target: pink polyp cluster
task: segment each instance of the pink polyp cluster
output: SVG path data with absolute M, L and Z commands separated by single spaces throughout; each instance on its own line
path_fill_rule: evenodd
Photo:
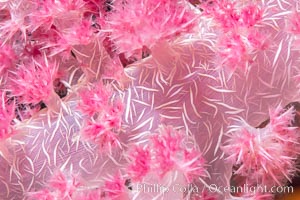
M 94 86 L 88 86 L 87 88 L 83 88 L 79 95 L 80 95 L 81 99 L 81 101 L 78 106 L 81 111 L 91 117 L 96 113 L 101 111 L 107 109 L 109 99 L 111 95 L 109 89 L 102 84 L 100 83 L 99 83 Z
M 115 45 L 117 51 L 121 53 L 126 53 L 126 55 L 132 55 L 134 50 L 141 49 L 144 45 L 150 49 L 161 40 L 171 38 L 179 34 L 191 31 L 195 24 L 196 15 L 194 13 L 188 6 L 187 1 L 177 0 L 169 0 L 165 1 L 157 0 L 130 0 L 125 3 L 121 0 L 118 0 L 113 3 L 113 8 L 116 12 L 109 13 L 108 18 L 108 27 L 112 30 L 110 37 Z
M 188 183 L 192 182 L 194 177 L 206 176 L 205 161 L 199 151 L 193 147 L 190 150 L 185 144 L 185 140 L 187 139 L 182 132 L 175 130 L 171 127 L 167 127 L 161 126 L 158 135 L 153 136 L 152 140 L 154 153 L 153 157 L 154 159 L 155 167 L 158 171 L 161 177 L 162 177 L 168 172 L 172 170 L 178 170 L 182 172 L 185 176 Z
M 98 144 L 101 149 L 106 149 L 111 150 L 111 148 L 116 146 L 120 146 L 120 142 L 118 141 L 116 133 L 114 133 L 112 129 L 115 128 L 119 128 L 114 126 L 108 125 L 106 120 L 101 120 L 101 118 L 98 122 L 88 121 L 84 126 L 82 133 L 83 138 L 92 141 L 97 144 Z
M 175 170 L 178 175 L 184 179 L 179 181 L 185 186 L 194 182 L 198 176 L 204 178 L 208 176 L 206 169 L 206 162 L 202 156 L 201 152 L 197 150 L 195 145 L 191 147 L 186 146 L 185 140 L 189 138 L 179 131 L 170 126 L 162 126 L 153 138 L 149 138 L 151 142 L 150 142 L 149 146 L 142 147 L 133 145 L 127 154 L 127 164 L 125 164 L 125 170 L 121 168 L 114 176 L 106 177 L 96 190 L 98 195 L 97 198 L 110 199 L 120 199 L 124 200 L 132 197 L 131 191 L 133 187 L 139 187 L 145 183 L 154 184 L 165 179 L 170 179 L 170 176 Z M 58 195 L 63 199 L 68 197 L 75 200 L 80 193 L 80 185 L 86 193 L 90 192 L 95 193 L 95 190 L 89 190 L 87 185 L 77 184 L 73 184 L 78 182 L 73 178 L 71 180 L 72 185 L 60 171 L 58 173 L 54 174 L 49 183 L 50 190 L 52 195 Z M 30 193 L 31 197 L 36 198 L 36 195 L 49 195 L 49 189 L 46 188 L 35 193 Z M 111 145 L 112 148 L 114 140 L 101 141 L 106 145 Z M 143 195 L 143 191 L 135 191 L 136 195 L 142 197 Z M 94 133 L 103 135 L 102 130 L 94 130 Z M 173 187 L 175 187 L 177 183 L 172 181 Z M 160 194 L 154 194 L 154 196 L 160 197 Z M 191 195 L 189 191 L 186 191 L 187 195 Z M 88 136 L 89 138 L 93 138 L 93 136 Z M 196 142 L 190 139 L 190 141 Z
M 0 141 L 5 139 L 11 137 L 14 132 L 13 125 L 13 120 L 15 117 L 14 111 L 15 109 L 15 104 L 12 100 L 10 103 L 5 93 L 0 91 L 0 132 Z
M 204 9 L 204 15 L 214 19 L 221 30 L 217 54 L 222 57 L 219 59 L 218 57 L 219 67 L 224 68 L 231 73 L 236 70 L 240 70 L 244 72 L 248 71 L 256 50 L 264 50 L 268 47 L 265 42 L 267 38 L 265 34 L 259 27 L 262 21 L 265 10 L 259 5 L 255 5 L 251 3 L 251 1 L 244 3 L 240 3 L 233 1 L 222 0 L 218 1 L 211 1 L 210 6 L 205 3 L 198 5 Z
M 51 178 L 49 182 L 47 187 L 42 190 L 36 192 L 32 192 L 28 194 L 30 199 L 49 200 L 53 200 L 58 199 L 65 200 L 76 197 L 76 196 L 80 195 L 78 191 L 78 188 L 81 184 L 76 175 L 72 175 L 68 178 L 63 172 L 59 171 L 57 171 Z
M 252 200 L 277 198 L 279 194 L 266 191 L 235 193 L 226 189 L 247 184 L 251 186 L 263 185 L 269 188 L 293 183 L 298 170 L 299 140 L 299 106 L 280 107 L 300 100 L 299 87 L 299 2 L 295 0 L 242 0 L 44 0 L 0 0 L 0 199 L 91 200 L 171 199 L 190 200 Z
M 24 103 L 29 104 L 29 103 L 36 104 L 42 101 L 47 102 L 52 96 L 54 92 L 53 83 L 56 77 L 58 66 L 54 63 L 48 63 L 51 62 L 47 60 L 46 56 L 42 56 L 37 58 L 32 58 L 30 61 L 20 64 L 15 72 L 12 72 L 10 82 L 9 84 L 12 92 L 12 96 L 20 97 L 20 103 Z
M 13 65 L 13 64 L 15 61 L 16 56 L 12 48 L 8 45 L 2 45 L 1 43 L 0 52 L 0 75 L 3 76 L 6 72 L 7 74 L 7 69 L 11 68 Z
M 100 82 L 95 84 L 95 86 L 89 86 L 81 88 L 79 95 L 81 97 L 80 101 L 78 105 L 78 109 L 82 112 L 83 116 L 83 122 L 81 130 L 81 134 L 84 139 L 92 141 L 97 144 L 98 144 L 101 149 L 108 149 L 110 152 L 112 147 L 121 146 L 117 134 L 114 132 L 119 132 L 121 127 L 121 118 L 123 111 L 123 106 L 119 99 L 115 100 L 113 99 L 111 90 Z
M 279 105 L 277 108 L 270 112 L 270 122 L 265 128 L 256 128 L 252 127 L 242 120 L 239 128 L 237 125 L 233 127 L 232 132 L 229 139 L 224 147 L 224 151 L 228 154 L 228 158 L 236 167 L 234 174 L 241 177 L 245 177 L 245 182 L 250 185 L 263 185 L 269 187 L 276 185 L 279 186 L 283 184 L 287 181 L 290 181 L 297 171 L 296 164 L 298 155 L 300 150 L 298 146 L 299 136 L 296 130 L 296 127 L 292 127 L 292 122 L 294 119 L 295 111 L 293 107 L 292 107 L 287 110 L 283 110 Z
M 148 147 L 143 147 L 135 146 L 128 156 L 129 157 L 129 161 L 130 163 L 128 167 L 128 172 L 134 181 L 141 181 L 146 175 L 150 170 L 151 164 L 151 156 L 150 151 Z
M 207 1 L 210 3 L 203 3 L 198 6 L 204 9 L 204 14 L 213 17 L 221 26 L 226 31 L 230 31 L 233 29 L 231 28 L 245 27 L 249 28 L 254 26 L 256 24 L 262 19 L 263 13 L 263 9 L 259 6 L 253 4 L 255 3 L 250 1 L 243 4 L 238 2 L 226 0 L 217 0 L 215 1 Z

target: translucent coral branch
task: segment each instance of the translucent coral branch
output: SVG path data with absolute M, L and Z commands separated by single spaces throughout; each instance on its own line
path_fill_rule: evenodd
M 13 135 L 14 131 L 13 126 L 12 126 L 15 115 L 14 110 L 15 112 L 15 105 L 14 101 L 9 101 L 7 97 L 6 92 L 0 91 L 0 133 L 0 141 L 8 138 Z

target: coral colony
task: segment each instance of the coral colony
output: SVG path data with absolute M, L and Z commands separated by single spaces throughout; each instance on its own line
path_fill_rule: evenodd
M 269 200 L 282 197 L 285 187 L 293 183 L 299 172 L 297 165 L 300 152 L 300 102 L 299 84 L 300 80 L 300 1 L 294 0 L 92 0 L 0 0 L 0 200 L 7 200 L 155 200 Z

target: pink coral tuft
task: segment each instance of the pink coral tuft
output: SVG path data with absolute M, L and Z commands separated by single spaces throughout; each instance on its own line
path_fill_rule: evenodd
M 30 200 L 56 200 L 56 198 L 52 192 L 47 189 L 44 189 L 36 192 L 32 192 L 28 194 Z
M 58 65 L 54 62 L 50 62 L 46 56 L 42 56 L 44 57 L 32 58 L 30 62 L 21 63 L 16 70 L 16 72 L 12 71 L 11 85 L 12 95 L 20 97 L 21 103 L 31 103 L 36 104 L 42 101 L 46 103 L 50 100 L 48 99 L 54 95 L 52 94 L 56 95 L 53 88 L 53 82 L 55 79 L 58 68 Z
M 151 164 L 151 156 L 149 148 L 142 148 L 137 146 L 136 145 L 130 153 L 129 158 L 130 162 L 129 160 L 130 165 L 128 167 L 128 174 L 132 177 L 133 181 L 141 181 L 150 170 Z
M 200 8 L 204 10 L 203 15 L 209 16 L 215 19 L 224 30 L 229 30 L 233 28 L 238 24 L 239 20 L 239 15 L 237 12 L 236 6 L 236 2 L 232 1 L 224 0 L 214 0 L 212 1 L 207 1 L 200 5 Z
M 294 122 L 295 113 L 295 109 L 292 107 L 287 110 L 283 110 L 281 106 L 279 105 L 278 107 L 273 110 L 271 110 L 269 111 L 270 119 L 270 124 L 272 128 L 273 132 L 279 133 L 281 134 L 285 134 L 286 131 L 294 131 L 295 129 L 295 127 L 291 127 L 293 120 Z
M 155 155 L 155 160 L 157 161 L 159 170 L 161 171 L 160 175 L 163 176 L 174 167 L 175 163 L 174 159 L 173 161 L 173 156 L 176 156 L 178 150 L 179 151 L 180 150 L 180 146 L 182 142 L 183 138 L 181 133 L 171 127 L 166 127 L 162 126 L 159 130 L 160 134 L 155 136 L 152 138 L 152 142 L 154 147 Z
M 239 4 L 235 1 L 225 0 L 214 0 L 212 1 L 208 1 L 200 5 L 200 8 L 204 9 L 203 14 L 211 17 L 216 20 L 223 30 L 230 31 L 235 29 L 240 26 L 244 26 L 248 28 L 253 26 L 259 22 L 262 18 L 264 10 L 260 8 L 258 4 Z
M 119 173 L 105 181 L 104 185 L 102 188 L 104 199 L 111 200 L 129 200 L 128 194 L 128 191 L 125 185 L 126 181 L 127 180 L 124 180 L 120 173 Z
M 5 139 L 13 135 L 14 131 L 12 124 L 12 123 L 15 116 L 14 110 L 15 112 L 15 104 L 12 100 L 12 102 L 9 102 L 5 92 L 0 91 L 0 140 L 1 140 Z
M 159 129 L 159 134 L 152 137 L 153 149 L 154 166 L 160 171 L 160 176 L 162 177 L 171 170 L 178 170 L 183 173 L 186 178 L 187 182 L 192 182 L 195 177 L 203 177 L 207 176 L 207 173 L 205 167 L 206 162 L 199 151 L 194 147 L 192 149 L 188 149 L 185 145 L 185 142 L 188 137 L 184 136 L 182 132 L 175 129 L 171 126 L 161 126 Z
M 0 42 L 0 75 L 4 75 L 2 74 L 6 72 L 6 70 L 12 68 L 14 63 L 16 59 L 16 56 L 14 50 L 10 47 L 12 46 L 5 44 L 3 45 L 2 46 Z
M 108 87 L 105 86 L 100 82 L 94 86 L 88 86 L 86 89 L 82 89 L 79 95 L 81 97 L 81 101 L 78 106 L 79 109 L 85 114 L 90 115 L 88 116 L 93 116 L 95 113 L 100 112 L 106 108 L 111 95 L 111 92 Z
M 56 200 L 58 199 L 63 200 L 72 199 L 78 195 L 78 189 L 81 184 L 77 176 L 73 175 L 71 177 L 67 177 L 62 171 L 57 171 L 51 178 L 48 184 L 48 187 L 36 192 L 29 192 L 28 195 L 30 199 L 39 200 Z
M 110 37 L 116 46 L 119 53 L 125 53 L 131 55 L 135 50 L 140 49 L 144 46 L 150 48 L 162 39 L 170 39 L 178 34 L 190 31 L 197 16 L 188 8 L 188 4 L 183 0 L 134 0 L 130 0 L 125 2 L 121 0 L 116 0 L 113 7 L 114 9 L 108 16 L 107 27 L 111 32 Z
M 0 0 L 0 199 L 26 199 L 27 190 L 33 199 L 54 200 L 89 200 L 170 199 L 201 200 L 232 199 L 230 191 L 212 194 L 207 191 L 209 185 L 216 184 L 224 189 L 246 183 L 250 186 L 265 185 L 269 187 L 285 184 L 293 179 L 298 170 L 299 148 L 300 103 L 293 103 L 283 109 L 279 106 L 269 110 L 270 120 L 265 120 L 268 106 L 300 100 L 299 91 L 292 79 L 299 73 L 299 52 L 300 24 L 297 0 L 247 0 L 243 1 L 233 0 Z M 233 199 L 249 200 L 269 198 L 269 194 L 250 194 L 238 193 Z M 160 183 L 164 191 L 155 192 L 137 191 L 142 184 L 149 188 Z M 84 180 L 75 176 L 54 170 L 60 168 L 84 175 Z M 236 126 L 228 126 L 232 119 L 243 117 Z M 181 191 L 165 191 L 171 186 L 180 186 Z M 185 190 L 185 186 L 197 187 L 199 191 Z M 256 128 L 249 126 L 260 122 L 265 121 Z M 104 179 L 109 174 L 117 172 L 116 176 Z M 228 132 L 229 138 L 227 142 L 224 133 Z M 40 188 L 46 181 L 45 188 Z
M 82 134 L 83 138 L 84 138 L 95 143 L 96 144 L 98 144 L 100 149 L 103 150 L 109 150 L 109 152 L 111 151 L 112 147 L 116 147 L 116 146 L 120 147 L 121 145 L 116 134 L 111 129 L 115 127 L 111 127 L 106 124 L 102 122 L 96 122 L 88 121 L 84 128 L 83 127 Z
M 256 5 L 249 5 L 243 8 L 242 8 L 240 16 L 240 22 L 243 26 L 250 27 L 254 26 L 256 24 L 262 19 L 263 11 L 263 10 Z
M 227 145 L 223 147 L 229 159 L 238 167 L 234 174 L 241 176 L 246 176 L 251 184 L 255 183 L 264 184 L 268 186 L 275 184 L 280 185 L 287 180 L 291 181 L 291 177 L 295 174 L 296 170 L 295 162 L 300 151 L 298 144 L 299 137 L 296 133 L 294 128 L 290 128 L 291 122 L 294 115 L 293 107 L 286 111 L 279 107 L 276 107 L 275 112 L 271 112 L 270 120 L 270 124 L 261 129 L 251 127 L 246 122 L 242 121 L 240 127 L 236 126 L 232 131 L 230 138 L 227 142 Z
M 185 150 L 184 153 L 184 162 L 181 167 L 182 171 L 184 172 L 188 182 L 192 182 L 193 181 L 195 177 L 205 177 L 208 175 L 205 166 L 206 166 L 206 162 L 201 153 L 198 151 L 194 149 L 192 150 Z
M 221 61 L 220 66 L 230 70 L 232 72 L 236 70 L 236 69 L 240 69 L 245 72 L 249 71 L 248 63 L 249 65 L 250 58 L 248 54 L 247 48 L 244 42 L 240 36 L 236 34 L 231 35 L 231 34 L 227 36 L 226 36 L 222 39 L 220 43 L 220 47 L 219 54 L 221 58 Z

